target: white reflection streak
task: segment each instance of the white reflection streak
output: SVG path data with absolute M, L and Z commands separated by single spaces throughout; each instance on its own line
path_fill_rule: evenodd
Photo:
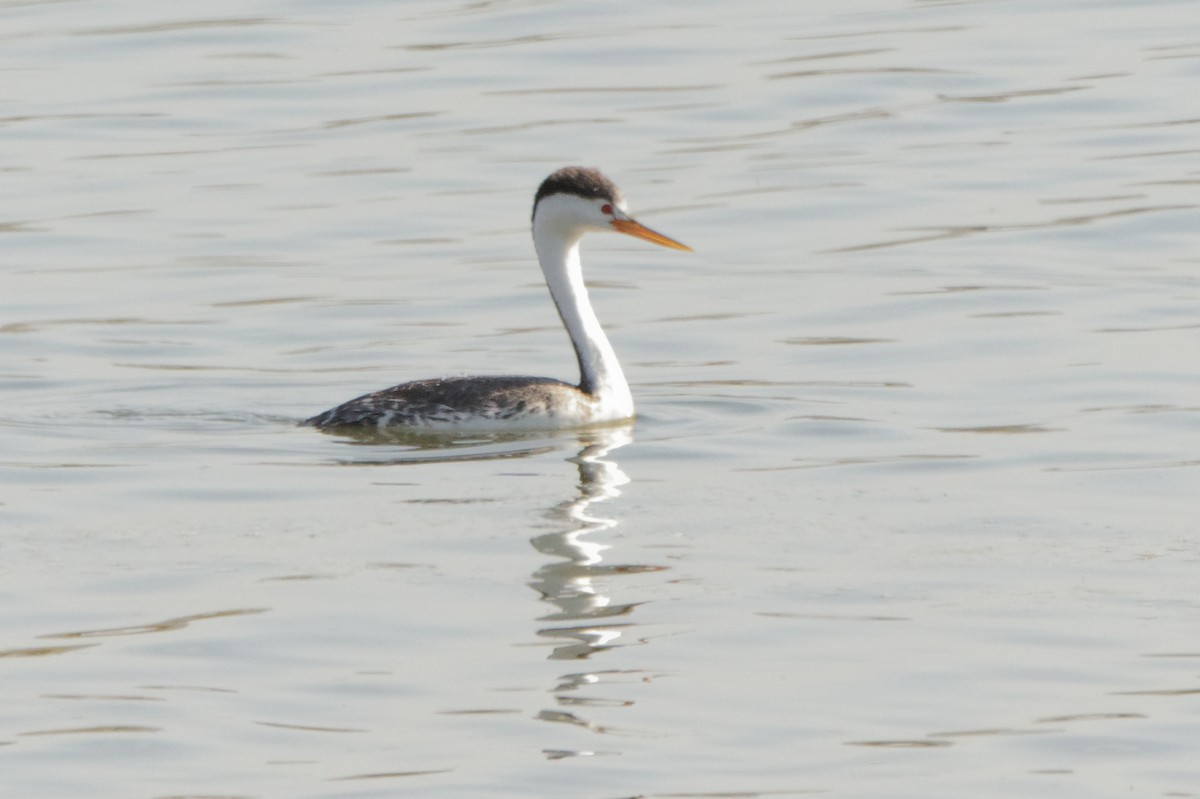
M 536 570 L 530 583 L 558 611 L 544 616 L 540 620 L 561 623 L 537 631 L 540 636 L 561 641 L 548 657 L 552 660 L 582 660 L 614 647 L 631 623 L 615 619 L 630 614 L 638 603 L 620 603 L 600 591 L 615 588 L 614 576 L 662 570 L 661 566 L 633 564 L 605 565 L 604 560 L 611 547 L 588 538 L 593 534 L 615 528 L 618 520 L 595 514 L 595 505 L 620 495 L 620 487 L 631 481 L 608 454 L 633 440 L 629 427 L 596 432 L 581 441 L 583 448 L 572 460 L 579 468 L 578 497 L 554 507 L 551 514 L 565 529 L 532 538 L 535 549 L 556 559 Z M 559 707 L 541 711 L 536 717 L 543 721 L 566 724 L 600 734 L 633 734 L 578 715 L 580 708 L 628 707 L 632 700 L 579 696 L 581 690 L 623 680 L 639 671 L 635 668 L 598 671 L 587 671 L 564 675 L 552 691 Z M 545 754 L 549 759 L 618 753 L 566 749 L 545 749 Z
M 616 603 L 597 589 L 594 579 L 623 571 L 603 566 L 604 554 L 611 546 L 588 539 L 589 535 L 616 527 L 618 520 L 594 514 L 592 506 L 620 495 L 620 487 L 631 481 L 614 461 L 607 459 L 609 453 L 629 443 L 633 437 L 628 427 L 595 432 L 582 441 L 584 447 L 571 461 L 577 464 L 580 476 L 577 497 L 556 507 L 551 514 L 568 520 L 567 529 L 534 537 L 531 542 L 539 552 L 560 559 L 537 570 L 530 583 L 547 601 L 557 606 L 558 611 L 542 617 L 543 621 L 566 622 L 589 622 L 628 613 L 634 605 Z M 611 647 L 621 635 L 623 625 L 582 624 L 550 627 L 539 631 L 542 636 L 568 640 L 572 642 L 556 648 L 550 657 L 554 659 L 583 659 L 598 651 Z

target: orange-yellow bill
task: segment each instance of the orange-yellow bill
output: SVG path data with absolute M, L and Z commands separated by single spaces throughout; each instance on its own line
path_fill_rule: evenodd
M 690 247 L 646 227 L 632 219 L 612 219 L 611 224 L 617 231 L 649 241 L 659 245 L 685 251 L 693 251 Z

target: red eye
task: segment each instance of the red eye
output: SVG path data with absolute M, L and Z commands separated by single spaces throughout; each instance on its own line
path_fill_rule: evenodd
M 606 204 L 602 206 L 601 211 L 606 215 L 613 215 L 613 208 L 611 204 Z

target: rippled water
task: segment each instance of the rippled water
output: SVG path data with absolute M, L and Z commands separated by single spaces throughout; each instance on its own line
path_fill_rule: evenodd
M 0 2 L 0 686 L 0 769 L 7 792 L 24 797 L 709 796 L 1193 796 L 1200 790 L 1200 593 L 1200 407 L 1197 225 L 1200 17 L 1194 2 L 567 3 Z M 324 435 L 293 423 L 354 395 L 406 379 L 459 372 L 572 374 L 573 358 L 533 262 L 527 227 L 532 192 L 545 173 L 567 163 L 599 164 L 620 183 L 641 220 L 695 247 L 693 256 L 596 236 L 584 248 L 593 295 L 640 404 L 636 426 L 586 434 L 372 442 Z

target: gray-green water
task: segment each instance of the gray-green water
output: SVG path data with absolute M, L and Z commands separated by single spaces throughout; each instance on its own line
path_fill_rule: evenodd
M 6 795 L 26 797 L 568 797 L 825 795 L 855 797 L 1191 796 L 1200 791 L 1200 498 L 1200 258 L 1197 254 L 1200 10 L 1191 2 L 533 2 L 79 2 L 0 2 L 0 767 Z M 584 246 L 593 299 L 625 364 L 642 415 L 632 429 L 424 447 L 325 436 L 293 422 L 367 390 L 436 374 L 528 372 L 572 378 L 573 357 L 535 268 L 527 228 L 532 192 L 545 173 L 568 162 L 599 165 L 620 183 L 641 220 L 695 247 L 694 256 L 595 235 Z

